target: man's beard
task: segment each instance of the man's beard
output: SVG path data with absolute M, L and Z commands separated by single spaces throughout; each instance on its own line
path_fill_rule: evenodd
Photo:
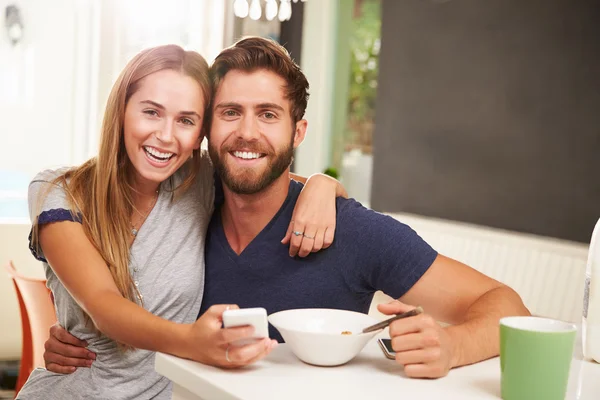
M 231 191 L 237 194 L 254 194 L 263 190 L 272 184 L 291 164 L 293 160 L 293 134 L 292 139 L 289 145 L 276 151 L 274 155 L 272 150 L 260 145 L 258 142 L 248 142 L 238 137 L 232 144 L 223 145 L 221 152 L 212 146 L 209 139 L 208 149 L 212 162 L 222 181 Z M 256 172 L 254 168 L 250 167 L 246 168 L 239 168 L 236 173 L 228 166 L 224 160 L 228 153 L 237 149 L 264 154 L 267 159 L 267 166 L 260 172 Z

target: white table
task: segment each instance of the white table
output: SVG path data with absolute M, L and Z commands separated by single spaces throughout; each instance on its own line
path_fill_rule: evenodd
M 296 358 L 286 344 L 280 345 L 264 360 L 254 365 L 238 370 L 225 370 L 163 354 L 156 354 L 156 370 L 173 381 L 173 400 L 240 400 L 253 400 L 284 399 L 288 400 L 325 399 L 361 400 L 379 398 L 387 398 L 394 393 L 401 399 L 475 399 L 480 400 L 500 398 L 500 363 L 497 357 L 477 364 L 452 370 L 447 377 L 435 380 L 410 379 L 404 376 L 402 367 L 384 357 L 376 341 L 372 340 L 355 359 L 340 367 L 318 367 L 305 364 Z M 589 361 L 582 361 L 581 340 L 579 336 L 571 368 L 567 399 L 590 400 L 600 400 L 600 364 Z

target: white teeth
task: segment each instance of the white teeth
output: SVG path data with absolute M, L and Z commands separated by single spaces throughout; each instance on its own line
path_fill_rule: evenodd
M 260 153 L 249 152 L 235 151 L 233 153 L 235 157 L 241 158 L 244 159 L 257 159 L 261 157 Z
M 154 148 L 145 146 L 144 148 L 146 152 L 150 154 L 151 155 L 164 160 L 169 158 L 175 153 L 165 153 L 161 152 Z
M 175 154 L 173 153 L 165 153 L 161 152 L 154 148 L 146 146 L 144 146 L 144 149 L 147 155 L 155 161 L 155 162 L 164 163 L 168 162 L 170 158 Z

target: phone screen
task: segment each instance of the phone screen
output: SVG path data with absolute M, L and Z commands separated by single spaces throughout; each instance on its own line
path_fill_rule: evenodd
M 395 352 L 392 347 L 391 340 L 392 339 L 378 339 L 378 342 L 383 352 L 386 357 L 391 359 L 395 359 Z

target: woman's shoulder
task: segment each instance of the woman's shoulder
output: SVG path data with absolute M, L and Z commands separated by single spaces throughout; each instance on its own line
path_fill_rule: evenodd
M 28 193 L 30 202 L 34 199 L 40 197 L 54 197 L 63 198 L 65 194 L 65 190 L 64 183 L 67 181 L 59 179 L 66 175 L 70 168 L 64 167 L 65 168 L 51 169 L 46 169 L 36 174 L 29 184 Z
M 63 176 L 71 169 L 68 167 L 62 167 L 55 169 L 46 169 L 39 172 L 34 176 L 30 183 L 30 185 L 34 184 L 38 184 L 55 183 L 59 177 Z
M 60 168 L 58 169 L 49 169 L 39 172 L 32 180 L 29 185 L 28 192 L 28 201 L 30 216 L 33 220 L 39 215 L 44 212 L 65 212 L 71 208 L 67 191 L 63 184 L 69 181 L 60 179 L 69 171 L 69 168 Z

